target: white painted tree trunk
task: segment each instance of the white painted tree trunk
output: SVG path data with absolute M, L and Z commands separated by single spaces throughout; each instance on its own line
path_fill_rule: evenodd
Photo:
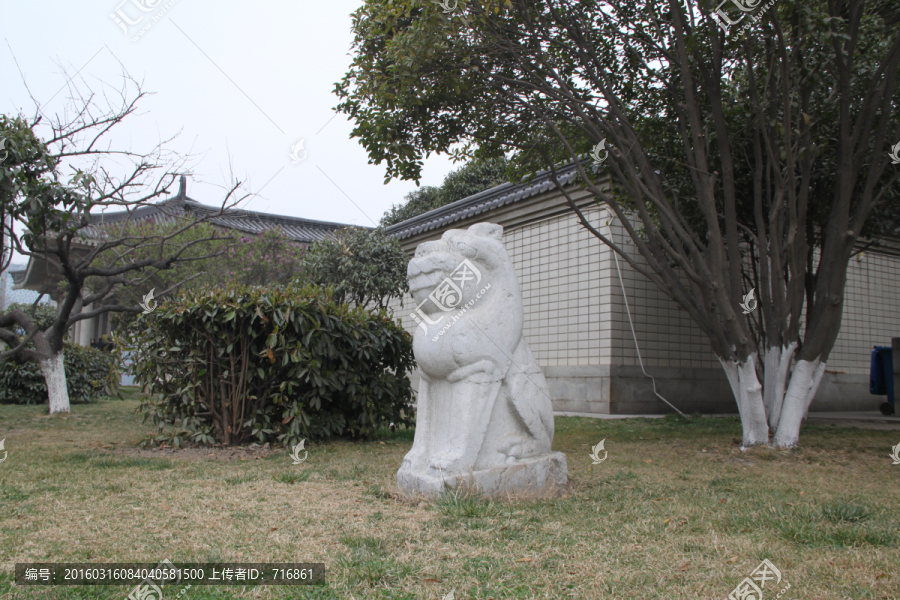
M 753 353 L 742 363 L 727 361 L 719 358 L 728 379 L 737 402 L 743 429 L 743 447 L 768 443 L 769 432 L 761 385 L 756 374 L 756 366 L 757 354 Z
M 771 347 L 766 350 L 764 374 L 765 381 L 764 390 L 764 403 L 768 417 L 769 428 L 774 431 L 777 427 L 782 410 L 786 383 L 794 353 L 797 347 L 797 342 L 791 342 L 788 346 L 780 347 Z
M 70 412 L 70 407 L 67 386 L 64 362 L 64 353 L 61 351 L 52 358 L 39 361 L 41 370 L 44 376 L 48 391 L 49 405 L 49 413 L 54 414 L 60 412 Z
M 784 400 L 782 412 L 779 419 L 774 441 L 776 446 L 784 448 L 796 446 L 798 442 L 800 426 L 807 413 L 809 407 L 824 373 L 826 363 L 816 359 L 812 361 L 802 360 L 798 361 L 791 378 Z

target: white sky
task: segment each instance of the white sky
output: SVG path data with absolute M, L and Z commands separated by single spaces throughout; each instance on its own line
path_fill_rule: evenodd
M 350 139 L 351 122 L 331 109 L 339 102 L 332 90 L 350 66 L 351 13 L 359 7 L 360 0 L 295 1 L 250 3 L 226 0 L 213 3 L 196 0 L 99 0 L 54 2 L 5 2 L 0 15 L 0 113 L 34 115 L 34 108 L 13 57 L 46 115 L 58 113 L 66 106 L 66 80 L 58 65 L 63 65 L 71 75 L 78 71 L 95 92 L 101 92 L 104 84 L 120 90 L 122 66 L 153 95 L 142 100 L 138 114 L 125 120 L 112 137 L 114 144 L 142 151 L 183 130 L 168 147 L 179 153 L 197 155 L 187 195 L 205 204 L 215 204 L 233 172 L 253 195 L 241 208 L 306 218 L 370 226 L 416 185 L 396 180 L 384 186 L 385 165 L 369 165 L 366 152 L 356 139 Z M 439 185 L 454 166 L 446 155 L 425 160 L 421 185 Z M 146 14 L 140 24 L 129 27 L 129 36 L 109 15 L 118 9 L 133 21 Z M 298 164 L 291 164 L 290 149 L 302 138 L 308 156 Z M 131 38 L 168 4 L 172 6 L 135 42 Z M 138 9 L 140 4 L 154 6 L 148 13 Z

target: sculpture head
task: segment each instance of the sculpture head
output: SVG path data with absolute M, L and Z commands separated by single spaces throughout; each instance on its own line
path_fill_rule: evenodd
M 415 255 L 408 265 L 407 275 L 411 293 L 421 311 L 429 315 L 449 311 L 472 300 L 485 284 L 498 282 L 511 276 L 515 278 L 513 267 L 502 243 L 502 226 L 489 223 L 478 223 L 465 230 L 447 230 L 439 241 L 422 243 L 417 247 Z

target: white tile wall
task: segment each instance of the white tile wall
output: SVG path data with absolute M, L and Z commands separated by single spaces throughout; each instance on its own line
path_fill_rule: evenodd
M 525 311 L 524 335 L 541 366 L 593 365 L 602 364 L 639 366 L 638 355 L 629 323 L 613 252 L 581 226 L 574 214 L 566 214 L 504 232 L 504 243 L 518 273 Z M 842 327 L 827 370 L 859 374 L 868 374 L 871 345 L 890 345 L 892 336 L 900 336 L 900 258 L 868 252 L 850 263 Z M 646 367 L 721 368 L 706 338 L 684 310 L 619 256 L 619 265 L 642 359 Z M 592 224 L 606 234 L 609 219 L 614 241 L 623 246 L 638 264 L 646 264 L 625 232 L 604 209 L 593 209 L 585 213 Z M 408 316 L 413 304 L 409 296 L 404 302 L 394 301 L 390 307 L 399 312 L 408 331 L 412 332 L 416 323 Z
M 848 270 L 841 329 L 828 362 L 828 370 L 854 374 L 869 374 L 871 351 L 874 345 L 891 346 L 891 337 L 900 337 L 900 257 L 866 252 L 850 259 Z

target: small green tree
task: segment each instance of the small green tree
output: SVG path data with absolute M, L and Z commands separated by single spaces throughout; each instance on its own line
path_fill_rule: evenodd
M 346 303 L 356 306 L 385 309 L 392 297 L 400 297 L 409 290 L 406 278 L 406 268 L 409 259 L 396 239 L 386 237 L 381 229 L 369 230 L 358 228 L 346 228 L 338 232 L 334 238 L 324 240 L 313 245 L 309 250 L 304 261 L 305 275 L 309 282 L 334 288 L 334 300 L 339 303 Z
M 449 204 L 499 185 L 508 181 L 508 172 L 509 162 L 503 157 L 487 159 L 476 159 L 468 162 L 464 165 L 446 176 L 440 189 L 442 204 Z

